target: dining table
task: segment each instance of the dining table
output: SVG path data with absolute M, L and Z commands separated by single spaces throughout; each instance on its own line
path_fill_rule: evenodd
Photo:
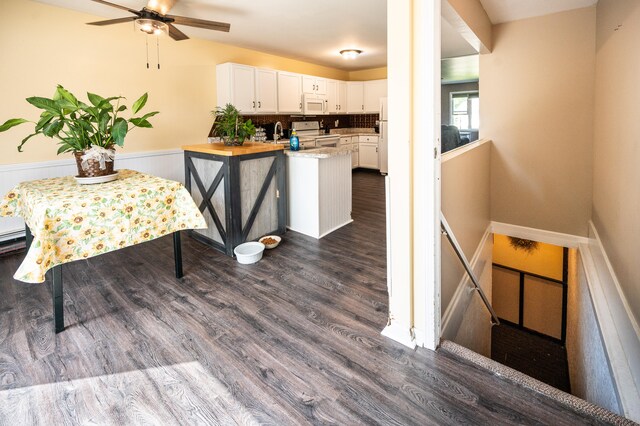
M 55 333 L 64 331 L 63 288 L 62 265 L 122 249 L 172 234 L 176 278 L 183 277 L 180 231 L 191 229 L 202 229 L 207 227 L 201 212 L 182 183 L 132 170 L 120 169 L 116 180 L 106 183 L 82 184 L 73 176 L 58 177 L 22 182 L 9 191 L 0 201 L 0 216 L 11 217 L 22 217 L 25 223 L 26 255 L 13 277 L 24 283 L 45 283 L 47 270 L 52 272 L 52 292 Z

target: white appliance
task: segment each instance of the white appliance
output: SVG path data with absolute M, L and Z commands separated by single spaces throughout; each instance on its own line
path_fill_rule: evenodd
M 379 161 L 381 174 L 386 175 L 388 174 L 388 151 L 389 147 L 388 134 L 388 111 L 387 104 L 388 106 L 387 98 L 380 98 L 379 132 Z
M 302 106 L 303 106 L 303 115 L 321 115 L 325 114 L 326 104 L 326 99 L 320 95 L 312 94 L 304 94 Z
M 325 134 L 321 129 L 318 121 L 304 121 L 300 122 L 292 122 L 292 129 L 296 131 L 300 142 L 301 149 L 307 149 L 317 147 L 338 147 L 340 140 L 340 136 L 338 135 Z

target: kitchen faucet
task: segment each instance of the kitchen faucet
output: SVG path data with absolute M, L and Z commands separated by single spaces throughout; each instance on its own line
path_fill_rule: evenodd
M 282 136 L 283 128 L 282 123 L 279 121 L 275 123 L 274 129 L 274 133 L 273 138 L 274 142 L 277 142 L 280 137 Z M 280 126 L 280 133 L 278 133 L 277 128 L 278 130 L 278 126 Z

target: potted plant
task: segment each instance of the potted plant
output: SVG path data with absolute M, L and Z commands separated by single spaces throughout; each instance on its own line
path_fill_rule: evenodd
M 231 104 L 227 104 L 224 108 L 220 107 L 213 111 L 214 117 L 214 134 L 221 137 L 225 145 L 232 145 L 241 146 L 247 138 L 255 134 L 255 127 L 251 120 L 243 121 L 237 108 Z
M 31 97 L 25 100 L 42 111 L 37 122 L 19 118 L 10 119 L 0 126 L 1 133 L 15 126 L 29 122 L 35 124 L 34 132 L 23 139 L 17 148 L 21 153 L 23 145 L 32 137 L 40 134 L 58 140 L 59 148 L 57 154 L 73 152 L 77 162 L 79 177 L 93 177 L 113 174 L 113 163 L 115 152 L 115 145 L 122 147 L 129 131 L 136 127 L 151 128 L 152 124 L 147 120 L 159 112 L 150 112 L 139 117 L 125 118 L 118 115 L 128 108 L 121 104 L 122 96 L 104 98 L 92 93 L 87 93 L 89 103 L 81 102 L 69 91 L 58 85 L 53 98 Z M 148 97 L 147 92 L 132 104 L 131 111 L 135 116 L 146 104 Z

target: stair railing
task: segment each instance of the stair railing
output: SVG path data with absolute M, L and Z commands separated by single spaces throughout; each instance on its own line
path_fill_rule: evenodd
M 495 324 L 499 326 L 500 322 L 496 314 L 484 292 L 479 283 L 479 281 L 475 275 L 468 261 L 447 221 L 442 212 L 440 212 L 441 226 L 442 234 L 446 236 L 470 278 L 474 286 L 491 315 L 492 321 Z

